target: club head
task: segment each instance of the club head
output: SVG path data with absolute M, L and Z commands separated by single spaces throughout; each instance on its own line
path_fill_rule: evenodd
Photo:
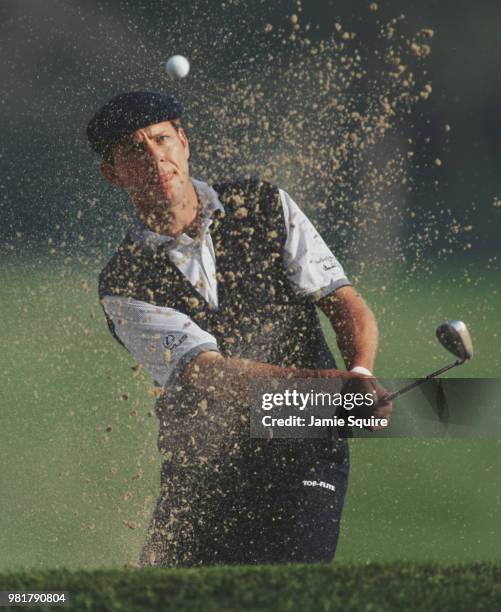
M 464 322 L 456 320 L 449 320 L 440 325 L 436 330 L 436 334 L 439 341 L 446 349 L 454 355 L 462 362 L 464 362 L 472 358 L 473 354 L 473 349 L 471 337 L 467 328 Z

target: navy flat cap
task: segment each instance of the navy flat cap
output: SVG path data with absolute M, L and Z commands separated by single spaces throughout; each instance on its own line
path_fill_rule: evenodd
M 154 92 L 135 91 L 117 95 L 104 105 L 94 116 L 89 123 L 87 129 L 87 135 L 91 148 L 101 155 L 105 155 L 113 144 L 117 142 L 124 136 L 146 126 L 174 119 L 180 118 L 183 112 L 182 104 L 172 96 Z

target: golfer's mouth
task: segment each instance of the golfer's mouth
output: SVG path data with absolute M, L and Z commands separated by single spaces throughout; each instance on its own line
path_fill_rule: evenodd
M 149 185 L 153 188 L 157 188 L 169 187 L 173 179 L 176 174 L 175 170 L 167 172 L 160 174 L 155 173 L 150 176 L 149 181 Z
M 175 174 L 175 172 L 170 172 L 165 174 L 159 175 L 156 179 L 155 183 L 156 182 L 160 185 L 165 186 L 169 184 L 172 180 Z

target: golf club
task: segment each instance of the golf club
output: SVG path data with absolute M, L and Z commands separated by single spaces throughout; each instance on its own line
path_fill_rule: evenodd
M 454 367 L 461 365 L 473 357 L 473 348 L 470 334 L 464 322 L 456 320 L 450 320 L 441 324 L 436 330 L 436 335 L 442 346 L 457 358 L 454 362 L 428 375 L 413 382 L 390 394 L 387 399 L 391 401 L 416 387 Z

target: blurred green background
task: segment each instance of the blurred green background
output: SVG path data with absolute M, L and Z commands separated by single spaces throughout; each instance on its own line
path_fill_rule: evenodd
M 1 496 L 0 507 L 0 571 L 20 566 L 84 568 L 119 566 L 136 561 L 158 490 L 159 464 L 156 448 L 156 419 L 152 414 L 154 399 L 149 393 L 153 384 L 146 375 L 133 373 L 134 360 L 111 338 L 95 294 L 95 269 L 66 265 L 60 259 L 10 264 L 1 273 L 2 340 L 1 371 L 2 440 L 0 463 Z M 501 502 L 498 478 L 500 439 L 360 439 L 351 441 L 352 471 L 337 559 L 339 563 L 381 560 L 418 560 L 463 561 L 499 558 L 498 536 L 501 526 Z M 447 362 L 448 356 L 434 338 L 434 326 L 445 318 L 463 318 L 470 327 L 476 350 L 475 359 L 454 375 L 468 377 L 495 377 L 501 369 L 498 320 L 501 304 L 497 275 L 484 275 L 464 284 L 464 268 L 421 279 L 395 274 L 391 279 L 359 278 L 357 285 L 377 314 L 381 332 L 381 347 L 377 370 L 379 376 L 403 377 L 423 374 Z

